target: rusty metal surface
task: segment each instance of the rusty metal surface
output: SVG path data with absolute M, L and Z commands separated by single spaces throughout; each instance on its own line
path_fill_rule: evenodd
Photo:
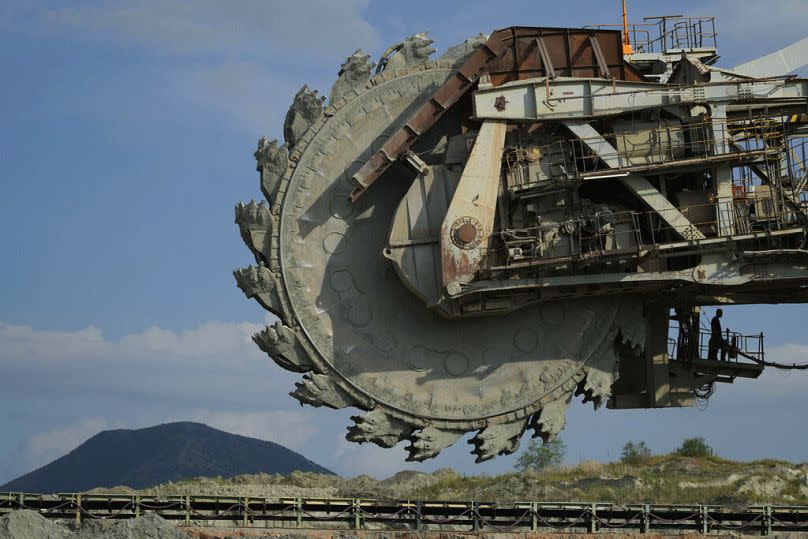
M 506 51 L 505 45 L 497 38 L 495 33 L 489 40 L 475 51 L 471 56 L 412 116 L 353 176 L 353 180 L 359 184 L 349 196 L 353 203 L 422 135 L 440 119 L 449 107 L 455 104 L 477 81 L 488 65 Z
M 442 282 L 445 287 L 458 288 L 455 284 L 471 282 L 478 270 L 480 263 L 487 252 L 489 240 L 493 228 L 497 202 L 498 187 L 500 182 L 502 156 L 507 125 L 505 122 L 487 121 L 482 125 L 442 225 L 441 240 Z
M 502 56 L 488 66 L 488 72 L 494 87 L 512 81 L 544 77 L 604 77 L 630 81 L 644 81 L 645 77 L 623 59 L 621 35 L 619 31 L 584 29 L 528 27 L 510 27 L 495 32 L 490 39 L 499 39 L 508 49 Z
M 487 73 L 494 87 L 512 81 L 547 76 L 590 77 L 612 77 L 622 80 L 640 81 L 645 80 L 641 74 L 623 60 L 621 32 L 605 30 L 523 27 L 511 27 L 495 31 L 453 75 L 405 124 L 388 139 L 351 178 L 358 184 L 348 198 L 355 203 L 373 183 L 427 131 L 469 90 L 477 83 L 483 73 Z

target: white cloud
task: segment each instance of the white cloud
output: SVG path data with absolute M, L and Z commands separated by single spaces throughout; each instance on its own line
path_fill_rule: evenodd
M 84 419 L 74 424 L 45 431 L 32 436 L 26 443 L 26 452 L 31 460 L 45 461 L 55 458 L 73 450 L 89 438 L 108 428 L 109 424 L 106 419 L 96 417 Z
M 5 464 L 4 477 L 0 477 L 0 483 L 38 468 L 60 457 L 76 448 L 89 438 L 110 427 L 110 423 L 106 419 L 99 417 L 93 417 L 80 420 L 67 426 L 62 425 L 39 432 L 18 444 L 16 450 L 10 455 Z
M 300 376 L 280 369 L 251 341 L 251 335 L 264 326 L 250 323 L 207 322 L 195 328 L 179 331 L 153 327 L 115 339 L 106 339 L 100 330 L 91 327 L 71 332 L 43 330 L 0 323 L 0 367 L 4 372 L 0 388 L 0 397 L 12 403 L 38 393 L 37 405 L 49 404 L 48 414 L 52 411 L 67 415 L 73 420 L 86 417 L 86 406 L 111 406 L 109 417 L 122 414 L 131 420 L 135 410 L 153 420 L 169 414 L 173 417 L 200 409 L 239 410 L 243 412 L 287 409 L 295 403 L 286 396 Z
M 137 333 L 127 335 L 117 341 L 106 340 L 101 329 L 92 326 L 76 331 L 60 331 L 38 330 L 28 326 L 13 325 L 0 322 L 0 364 L 7 365 L 15 364 L 25 365 L 84 361 L 125 362 L 130 365 L 133 360 L 144 363 L 171 361 L 194 362 L 194 363 L 218 361 L 224 356 L 229 356 L 240 362 L 267 359 L 251 341 L 251 335 L 263 328 L 263 325 L 247 323 L 229 323 L 213 321 L 193 329 L 176 332 L 154 326 Z
M 0 442 L 0 455 L 5 452 L 6 462 L 0 457 L 0 470 L 6 470 L 7 479 L 42 465 L 72 449 L 91 435 L 110 426 L 138 428 L 171 421 L 196 420 L 226 431 L 274 441 L 297 450 L 302 450 L 327 420 L 310 408 L 296 408 L 296 402 L 287 395 L 300 375 L 280 370 L 252 341 L 250 336 L 264 326 L 250 323 L 209 322 L 180 332 L 154 327 L 116 339 L 107 339 L 98 328 L 90 327 L 74 331 L 39 330 L 31 327 L 0 323 L 0 402 L 12 417 L 36 417 L 34 426 L 30 420 L 7 424 Z
M 370 444 L 357 445 L 344 440 L 345 428 L 355 409 L 336 411 L 299 406 L 288 394 L 299 376 L 276 367 L 250 340 L 250 334 L 261 327 L 253 323 L 208 322 L 192 329 L 177 331 L 154 327 L 116 339 L 107 339 L 99 329 L 90 327 L 74 331 L 41 330 L 0 322 L 0 401 L 9 418 L 28 417 L 16 423 L 10 418 L 0 441 L 0 469 L 8 479 L 42 465 L 72 449 L 97 432 L 107 428 L 140 428 L 170 421 L 199 421 L 228 432 L 278 442 L 341 474 L 387 477 L 402 469 L 431 470 L 449 465 L 467 473 L 506 472 L 514 458 L 499 458 L 484 465 L 474 465 L 469 446 L 462 439 L 435 459 L 420 463 L 405 463 L 404 442 L 389 450 Z M 686 435 L 707 433 L 712 442 L 724 441 L 724 454 L 738 458 L 773 456 L 800 458 L 805 439 L 766 418 L 784 416 L 803 406 L 808 373 L 767 370 L 759 380 L 739 380 L 731 386 L 722 385 L 707 411 L 687 410 L 657 410 L 584 412 L 588 407 L 574 406 L 564 438 L 570 443 L 571 458 L 604 458 L 618 453 L 621 443 L 641 433 L 657 450 L 672 448 Z M 783 363 L 808 362 L 808 345 L 789 344 L 768 348 L 767 358 Z M 741 444 L 750 424 L 756 425 L 759 441 Z M 596 445 L 589 442 L 594 432 L 601 441 Z

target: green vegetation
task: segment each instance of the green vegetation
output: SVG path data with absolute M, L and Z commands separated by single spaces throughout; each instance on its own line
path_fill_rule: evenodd
M 645 501 L 650 503 L 743 505 L 753 503 L 808 504 L 808 464 L 796 464 L 772 459 L 743 463 L 718 457 L 702 436 L 684 439 L 680 446 L 669 454 L 655 455 L 644 441 L 629 441 L 622 448 L 618 462 L 604 463 L 587 461 L 568 468 L 561 465 L 567 449 L 563 442 L 540 445 L 532 442 L 517 461 L 516 472 L 490 477 L 464 476 L 454 473 L 442 475 L 438 480 L 411 494 L 429 499 L 470 499 L 510 501 L 521 500 L 590 501 L 607 501 L 622 503 Z
M 646 462 L 652 455 L 651 451 L 644 441 L 640 441 L 636 443 L 629 441 L 624 446 L 621 452 L 620 462 L 627 464 L 640 464 Z
M 464 499 L 489 500 L 505 502 L 531 500 L 631 503 L 712 504 L 739 506 L 758 503 L 779 504 L 808 504 L 808 467 L 782 461 L 770 460 L 751 462 L 737 462 L 712 455 L 696 458 L 671 453 L 666 455 L 648 455 L 639 461 L 602 463 L 589 461 L 573 466 L 556 468 L 539 473 L 534 471 L 518 472 L 492 476 L 466 476 L 454 473 L 444 473 L 437 481 L 408 494 L 408 497 L 428 499 Z
M 549 469 L 559 468 L 563 462 L 567 449 L 566 445 L 560 438 L 556 438 L 540 445 L 536 439 L 532 439 L 526 449 L 519 458 L 516 467 L 517 470 L 521 472 L 529 471 L 542 472 Z
M 699 458 L 700 457 L 706 457 L 714 454 L 713 448 L 708 445 L 703 437 L 696 437 L 685 439 L 680 447 L 676 449 L 675 453 L 682 456 Z
M 714 504 L 736 507 L 758 504 L 808 505 L 808 462 L 799 463 L 770 459 L 747 462 L 739 462 L 717 456 L 703 438 L 689 438 L 669 454 L 654 454 L 642 440 L 625 443 L 617 462 L 585 461 L 573 466 L 562 465 L 567 446 L 562 441 L 530 444 L 518 460 L 516 471 L 499 475 L 464 475 L 447 468 L 430 474 L 404 470 L 385 480 L 364 476 L 349 478 L 323 474 L 294 472 L 288 475 L 255 474 L 230 478 L 202 478 L 149 488 L 149 493 L 159 495 L 187 494 L 267 498 L 288 497 L 335 497 L 348 498 L 494 501 L 498 502 L 533 501 L 680 504 Z

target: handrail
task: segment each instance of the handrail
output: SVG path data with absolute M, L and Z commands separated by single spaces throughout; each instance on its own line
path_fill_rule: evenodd
M 715 17 L 700 17 L 664 16 L 662 17 L 651 17 L 646 19 L 655 19 L 656 23 L 637 23 L 628 25 L 631 35 L 631 41 L 634 48 L 634 54 L 643 53 L 660 53 L 665 54 L 684 50 L 705 49 L 717 49 L 717 33 L 715 27 Z M 607 24 L 586 25 L 586 28 L 623 28 L 623 25 Z
M 765 362 L 765 353 L 763 343 L 764 337 L 763 333 L 751 335 L 725 329 L 721 336 L 725 342 L 726 349 L 724 361 L 735 363 L 741 363 L 740 358 L 743 357 L 757 363 Z M 710 342 L 712 338 L 711 332 L 706 328 L 702 328 L 699 334 L 699 339 L 695 356 L 699 359 L 709 359 L 711 349 Z M 686 360 L 689 354 L 679 348 L 680 344 L 678 340 L 668 337 L 668 357 Z M 676 329 L 677 325 L 671 325 L 669 329 Z M 680 353 L 685 352 L 684 357 Z
M 608 502 L 574 502 L 524 501 L 513 503 L 466 501 L 381 500 L 274 499 L 248 497 L 184 496 L 172 496 L 165 500 L 156 496 L 87 494 L 42 495 L 17 493 L 0 493 L 0 515 L 20 509 L 34 510 L 47 518 L 62 519 L 125 519 L 151 513 L 185 526 L 220 521 L 230 526 L 285 529 L 294 528 L 341 529 L 350 528 L 394 529 L 406 531 L 453 530 L 533 531 L 559 529 L 595 532 L 602 528 L 615 528 L 648 532 L 655 529 L 695 531 L 705 534 L 721 529 L 733 530 L 744 529 L 768 535 L 777 530 L 808 531 L 808 506 L 757 505 L 739 508 L 700 504 L 687 505 L 638 503 L 625 505 Z
M 752 235 L 759 248 L 751 251 L 770 249 L 775 243 L 770 234 L 781 230 L 785 232 L 801 226 L 795 221 L 793 214 L 771 197 L 762 197 L 756 200 L 741 198 L 724 203 L 712 203 L 688 206 L 666 210 L 640 212 L 631 210 L 622 212 L 594 213 L 587 217 L 580 217 L 560 222 L 547 222 L 534 226 L 502 230 L 499 235 L 509 253 L 527 244 L 535 244 L 537 238 L 543 243 L 542 252 L 523 251 L 518 254 L 509 255 L 509 267 L 514 262 L 522 263 L 526 261 L 550 263 L 561 258 L 593 258 L 624 257 L 664 248 L 671 243 L 670 233 L 689 238 L 696 237 L 695 232 L 699 231 L 708 236 L 702 241 L 714 241 L 720 239 L 732 241 L 745 234 Z M 684 227 L 669 226 L 661 217 L 665 212 L 684 212 L 688 215 L 690 224 Z M 626 241 L 629 235 L 635 239 L 628 253 L 625 248 L 617 249 L 610 253 L 607 244 L 617 233 Z M 770 213 L 739 215 L 739 208 L 762 203 Z M 696 244 L 701 240 L 689 240 L 687 244 Z M 719 226 L 726 223 L 733 223 L 733 226 Z M 743 198 L 750 194 L 743 190 Z M 698 218 L 709 214 L 710 218 Z
M 550 180 L 562 181 L 601 171 L 610 173 L 643 165 L 669 163 L 702 158 L 707 159 L 723 156 L 743 158 L 745 153 L 782 152 L 785 147 L 784 124 L 775 116 L 761 116 L 756 118 L 718 123 L 708 121 L 685 124 L 660 125 L 654 128 L 620 131 L 606 136 L 614 141 L 614 151 L 601 152 L 597 156 L 589 150 L 590 145 L 599 143 L 599 138 L 582 138 L 571 137 L 540 146 L 538 150 L 551 170 L 563 170 L 559 178 L 550 178 Z M 520 149 L 507 151 L 505 155 L 506 166 L 514 168 Z M 602 165 L 603 160 L 609 158 L 617 162 L 617 166 Z M 724 143 L 732 139 L 742 151 Z

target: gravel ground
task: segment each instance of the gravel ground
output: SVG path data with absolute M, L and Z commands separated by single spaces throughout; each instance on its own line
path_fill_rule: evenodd
M 174 525 L 153 514 L 145 515 L 134 519 L 115 521 L 88 521 L 77 530 L 67 526 L 63 526 L 53 521 L 48 520 L 37 512 L 29 510 L 16 510 L 0 518 L 0 539 L 186 539 L 190 537 Z
M 69 531 L 53 522 L 46 519 L 37 512 L 29 510 L 17 510 L 3 516 L 0 520 L 0 539 L 60 539 L 68 537 Z
M 154 514 L 149 514 L 132 519 L 115 521 L 88 521 L 80 528 L 74 537 L 79 539 L 188 539 L 188 535 L 182 531 L 174 524 L 165 520 Z

